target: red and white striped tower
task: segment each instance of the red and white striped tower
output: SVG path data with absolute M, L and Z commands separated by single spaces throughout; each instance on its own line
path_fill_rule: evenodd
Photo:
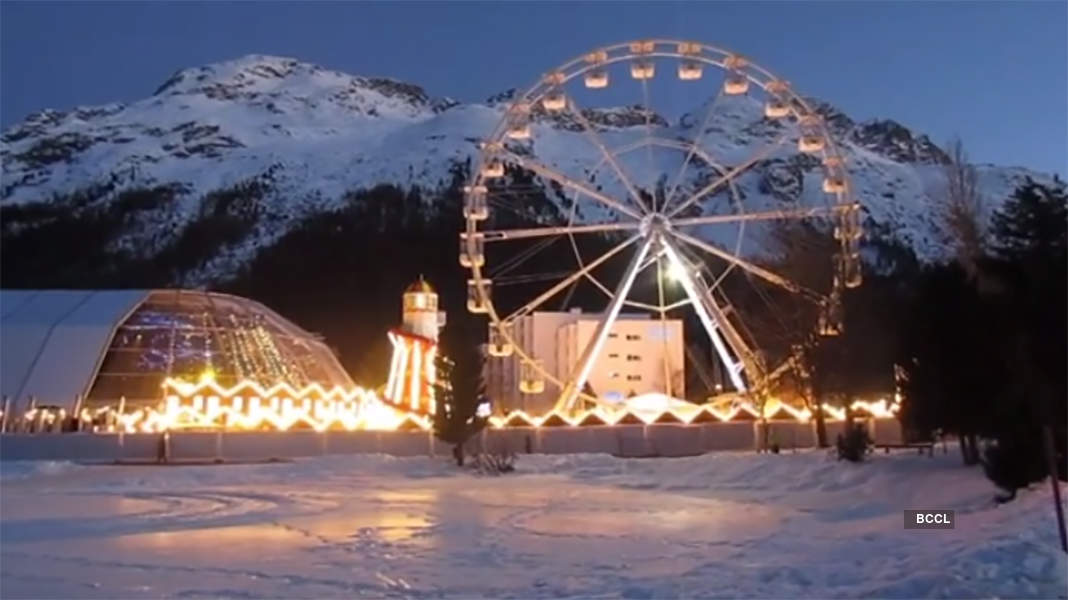
M 387 400 L 402 410 L 422 414 L 431 414 L 435 413 L 434 385 L 436 381 L 435 363 L 437 352 L 439 330 L 444 324 L 444 312 L 438 312 L 438 297 L 433 287 L 421 277 L 406 289 L 403 295 L 402 324 L 399 328 L 392 329 L 388 334 L 394 348 L 389 375 L 384 395 Z

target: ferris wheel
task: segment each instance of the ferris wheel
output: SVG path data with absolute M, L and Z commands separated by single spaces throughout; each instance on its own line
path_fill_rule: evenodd
M 525 393 L 557 392 L 556 409 L 568 411 L 583 402 L 606 403 L 586 385 L 622 311 L 644 312 L 661 321 L 689 312 L 705 335 L 736 393 L 758 393 L 785 367 L 767 364 L 721 285 L 728 273 L 740 272 L 755 281 L 804 298 L 819 308 L 819 333 L 832 336 L 841 328 L 841 289 L 861 284 L 859 211 L 844 162 L 822 116 L 784 80 L 737 53 L 697 42 L 655 39 L 623 43 L 596 49 L 550 70 L 525 92 L 514 93 L 492 135 L 483 141 L 464 198 L 465 229 L 460 234 L 460 263 L 469 269 L 468 310 L 489 315 L 488 352 L 493 357 L 510 357 L 520 363 L 519 389 Z M 834 231 L 833 278 L 823 290 L 809 288 L 753 258 L 746 234 L 775 223 L 815 220 Z M 515 330 L 523 317 L 565 300 L 579 283 L 599 291 L 605 298 L 592 333 L 568 364 L 547 370 L 537 348 Z M 757 206 L 743 193 L 744 184 L 778 158 L 779 164 L 807 164 L 796 195 Z M 554 260 L 550 273 L 514 275 L 517 266 L 558 239 L 571 250 L 571 261 Z M 560 208 L 554 215 L 534 214 L 523 205 L 531 187 L 552 191 Z M 504 271 L 512 281 L 524 280 L 528 295 L 507 305 L 496 300 Z M 676 118 L 666 117 L 677 94 L 702 99 L 698 109 Z M 742 141 L 729 139 L 732 118 L 755 133 Z

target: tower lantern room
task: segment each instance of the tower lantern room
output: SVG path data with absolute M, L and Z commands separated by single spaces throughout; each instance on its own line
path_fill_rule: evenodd
M 437 341 L 439 328 L 443 323 L 443 314 L 439 314 L 438 307 L 438 295 L 431 285 L 421 276 L 418 280 L 411 284 L 405 291 L 403 295 L 402 330 L 430 340 Z

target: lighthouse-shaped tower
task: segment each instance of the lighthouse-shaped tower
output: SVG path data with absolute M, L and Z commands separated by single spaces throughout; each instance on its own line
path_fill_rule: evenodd
M 434 386 L 436 379 L 435 364 L 437 353 L 438 334 L 445 321 L 445 312 L 438 312 L 438 297 L 432 286 L 421 277 L 409 286 L 403 294 L 402 325 L 390 331 L 388 335 L 394 347 L 389 376 L 384 395 L 388 401 L 401 409 L 421 414 L 431 414 L 435 413 Z

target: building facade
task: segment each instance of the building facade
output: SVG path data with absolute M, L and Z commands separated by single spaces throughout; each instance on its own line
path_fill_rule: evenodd
M 651 392 L 660 392 L 676 397 L 685 397 L 685 377 L 683 327 L 681 320 L 669 319 L 662 322 L 645 314 L 623 314 L 615 320 L 589 378 L 586 392 L 609 401 L 621 401 L 626 398 Z M 562 381 L 569 380 L 579 358 L 597 328 L 601 315 L 581 312 L 576 309 L 569 312 L 535 312 L 518 319 L 514 326 L 514 335 L 518 345 L 540 363 L 548 373 Z M 540 393 L 522 393 L 519 386 L 524 370 L 517 353 L 507 357 L 487 357 L 485 371 L 486 389 L 495 412 L 502 414 L 516 409 L 532 414 L 542 414 L 552 409 L 560 392 L 559 388 L 548 381 Z

